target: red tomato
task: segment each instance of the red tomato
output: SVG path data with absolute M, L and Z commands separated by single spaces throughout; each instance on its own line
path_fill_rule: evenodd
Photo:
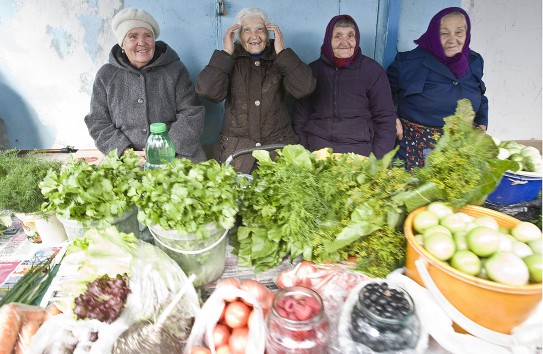
M 250 313 L 248 320 L 247 327 L 250 329 L 254 327 L 262 326 L 264 325 L 265 327 L 267 313 L 270 311 L 267 309 L 263 309 L 262 312 L 263 323 L 258 323 L 256 320 L 256 313 L 255 315 L 256 310 L 253 309 Z
M 252 295 L 257 300 L 259 305 L 264 308 L 271 308 L 273 300 L 274 295 L 272 291 L 267 288 L 261 283 L 255 280 L 247 279 L 241 285 L 241 289 L 246 291 Z M 245 301 L 250 306 L 255 305 L 249 303 Z
M 224 318 L 225 310 L 227 305 L 225 302 L 225 306 L 224 306 L 218 321 L 218 323 L 224 323 Z
M 228 286 L 234 287 L 240 289 L 241 285 L 239 280 L 238 279 L 233 277 L 229 277 L 222 280 L 217 283 L 216 288 L 225 287 L 230 287 Z M 232 302 L 236 300 L 237 300 L 237 296 L 234 296 L 223 299 L 227 302 Z
M 248 328 L 252 328 L 258 324 L 254 321 L 256 321 L 256 318 L 255 311 L 257 311 L 253 309 L 250 313 L 248 318 L 248 322 L 247 324 Z
M 211 354 L 211 352 L 208 348 L 202 347 L 195 347 L 191 350 L 191 354 Z
M 225 322 L 230 328 L 234 329 L 246 326 L 251 309 L 246 304 L 241 301 L 235 301 L 230 303 L 226 306 L 225 313 Z
M 232 352 L 228 344 L 226 345 L 220 346 L 220 347 L 216 349 L 216 354 L 232 354 Z
M 295 268 L 294 267 L 297 280 L 295 285 L 303 286 L 311 288 L 311 275 L 319 271 L 318 270 L 314 263 L 311 261 L 302 260 Z
M 219 281 L 216 286 L 218 288 L 222 286 L 228 285 L 233 286 L 237 288 L 240 288 L 240 283 L 239 279 L 233 277 L 229 277 Z
M 245 354 L 245 350 L 247 346 L 248 337 L 249 331 L 247 327 L 242 327 L 244 328 L 239 328 L 233 329 L 232 333 L 229 340 L 229 344 L 232 354 Z
M 230 336 L 230 332 L 229 328 L 225 325 L 221 324 L 217 324 L 213 330 L 212 333 L 213 342 L 216 349 L 221 346 L 227 344 Z
M 291 269 L 287 269 L 282 271 L 278 275 L 276 283 L 279 288 L 282 289 L 294 286 L 296 285 L 296 275 L 295 275 L 293 270 Z

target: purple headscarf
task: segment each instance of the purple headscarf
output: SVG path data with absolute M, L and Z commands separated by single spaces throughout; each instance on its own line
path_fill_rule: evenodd
M 352 17 L 348 15 L 339 15 L 332 18 L 327 26 L 323 43 L 321 47 L 321 54 L 325 57 L 332 63 L 341 68 L 350 66 L 360 52 L 359 44 L 360 40 L 360 34 L 359 29 L 356 23 Z M 341 19 L 346 19 L 350 21 L 354 26 L 356 37 L 356 46 L 353 55 L 349 58 L 335 58 L 331 43 L 333 34 L 334 25 Z
M 470 36 L 471 26 L 469 16 L 464 10 L 458 7 L 450 7 L 442 10 L 435 15 L 430 22 L 427 31 L 418 39 L 414 41 L 420 47 L 428 51 L 441 62 L 446 65 L 458 79 L 468 71 L 468 59 L 470 51 L 469 47 L 471 35 Z M 447 57 L 442 46 L 440 38 L 440 29 L 441 19 L 445 16 L 454 12 L 458 12 L 464 15 L 467 24 L 466 39 L 462 51 L 452 57 Z

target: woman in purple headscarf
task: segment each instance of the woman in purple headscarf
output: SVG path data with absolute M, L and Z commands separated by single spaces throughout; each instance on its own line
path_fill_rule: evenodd
M 308 149 L 312 151 L 330 147 L 334 152 L 341 153 L 352 152 L 367 156 L 372 153 L 379 158 L 394 148 L 396 131 L 395 126 L 396 115 L 394 108 L 390 89 L 385 70 L 374 60 L 362 54 L 359 46 L 360 34 L 357 24 L 350 15 L 339 15 L 331 19 L 326 30 L 320 58 L 309 65 L 317 82 L 316 90 L 309 96 L 295 103 L 293 119 L 293 127 L 302 144 Z
M 481 56 L 470 49 L 470 19 L 465 11 L 457 7 L 442 9 L 433 17 L 426 32 L 414 42 L 419 46 L 410 51 L 398 53 L 393 63 L 388 67 L 387 72 L 399 119 L 397 123 L 397 137 L 400 147 L 397 156 L 403 160 L 407 169 L 423 166 L 425 156 L 433 148 L 442 131 L 444 124 L 443 118 L 454 114 L 458 100 L 465 98 L 470 100 L 476 115 L 473 123 L 485 131 L 488 124 L 488 101 L 485 95 L 486 88 L 482 80 L 484 63 Z

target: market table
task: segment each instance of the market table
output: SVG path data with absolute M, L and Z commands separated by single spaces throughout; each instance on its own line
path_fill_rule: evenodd
M 48 254 L 52 250 L 40 250 L 40 247 L 29 243 L 19 229 L 14 235 L 12 230 L 8 235 L 9 241 L 2 243 L 0 251 L 0 261 L 3 269 L 0 273 L 5 275 L 3 281 L 0 277 L 0 283 L 13 284 L 22 273 L 21 269 L 28 265 L 28 259 L 19 261 L 13 259 L 13 254 L 20 258 L 24 258 L 37 252 Z M 237 258 L 229 252 L 226 263 L 226 269 L 220 278 L 233 277 L 244 279 L 251 279 L 258 280 L 272 290 L 277 290 L 275 283 L 276 276 L 281 270 L 289 268 L 291 266 L 288 262 L 284 262 L 278 267 L 266 272 L 255 274 L 253 269 L 238 267 L 237 262 Z M 60 153 L 47 155 L 52 158 L 64 161 L 72 156 L 76 159 L 84 159 L 90 163 L 99 163 L 104 155 L 93 149 L 87 150 L 80 150 L 72 154 L 68 154 Z M 440 346 L 433 338 L 430 338 L 427 354 L 438 354 L 449 353 L 445 349 Z M 213 290 L 213 283 L 209 286 L 201 291 L 202 298 L 208 297 Z M 49 296 L 45 296 L 41 304 L 43 306 L 53 299 Z M 14 250 L 12 254 L 6 254 Z
M 13 218 L 13 223 L 0 238 L 0 296 L 8 289 L 12 286 L 28 271 L 33 259 L 43 260 L 57 252 L 62 253 L 65 249 L 68 243 L 63 243 L 56 246 L 44 247 L 39 244 L 31 243 L 24 232 L 19 219 Z M 220 278 L 235 277 L 241 279 L 253 279 L 262 283 L 272 290 L 278 290 L 275 281 L 277 275 L 280 271 L 291 268 L 291 264 L 286 261 L 279 266 L 269 271 L 256 274 L 253 269 L 240 267 L 237 264 L 237 258 L 228 251 L 225 270 Z M 444 349 L 434 340 L 430 338 L 427 354 L 445 354 L 449 352 Z M 45 307 L 50 303 L 55 300 L 56 293 L 51 289 L 39 300 L 39 305 Z M 214 284 L 210 284 L 208 287 L 201 289 L 201 294 L 202 298 L 206 298 L 210 295 L 214 288 Z

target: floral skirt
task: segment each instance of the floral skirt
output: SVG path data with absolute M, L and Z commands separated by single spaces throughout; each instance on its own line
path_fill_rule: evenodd
M 442 134 L 443 128 L 429 127 L 422 125 L 400 118 L 403 128 L 403 138 L 399 143 L 400 147 L 397 154 L 397 157 L 404 161 L 404 165 L 407 170 L 410 170 L 416 167 L 424 167 L 424 160 L 427 155 L 435 146 L 436 142 Z

